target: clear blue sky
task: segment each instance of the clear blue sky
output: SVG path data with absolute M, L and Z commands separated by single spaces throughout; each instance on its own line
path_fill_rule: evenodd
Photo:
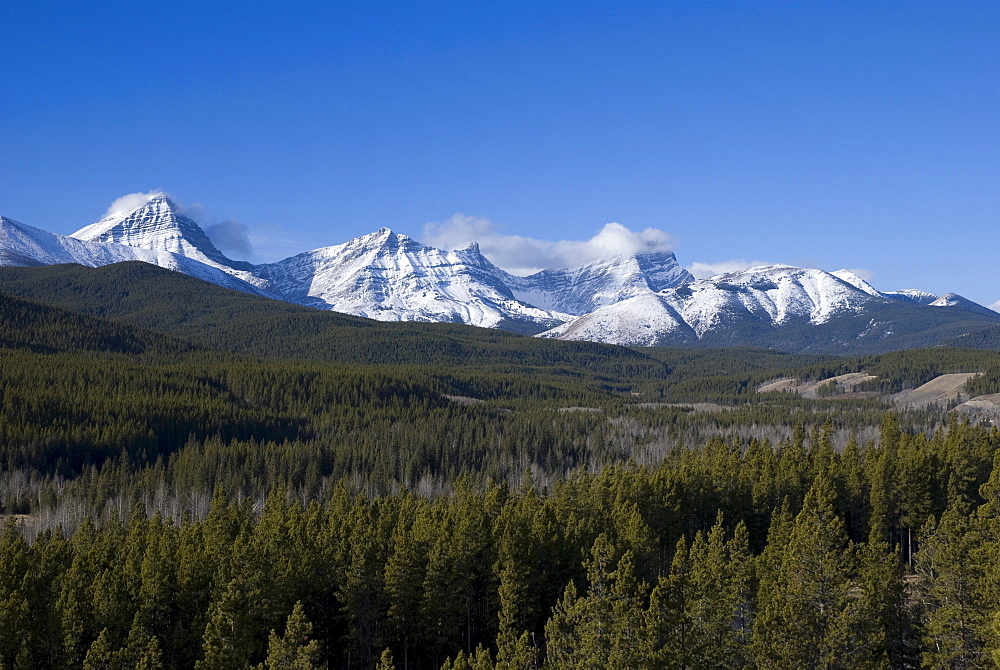
M 613 220 L 636 232 L 652 227 L 669 235 L 682 265 L 756 261 L 866 270 L 876 287 L 955 291 L 986 305 L 1000 299 L 1000 5 L 996 2 L 523 2 L 186 2 L 63 2 L 0 0 L 0 214 L 64 235 L 99 218 L 113 199 L 130 192 L 163 189 L 187 204 L 200 203 L 205 224 L 233 218 L 248 226 L 257 259 L 270 260 L 388 227 L 421 239 L 458 239 L 472 224 L 510 252 L 520 236 L 544 240 L 588 240 Z

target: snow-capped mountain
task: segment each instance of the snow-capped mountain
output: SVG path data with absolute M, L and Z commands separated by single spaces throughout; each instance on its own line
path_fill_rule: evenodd
M 73 233 L 71 237 L 90 242 L 111 243 L 154 251 L 164 251 L 186 257 L 219 269 L 255 286 L 262 287 L 263 283 L 256 278 L 251 263 L 229 259 L 217 248 L 198 224 L 183 213 L 168 197 L 164 192 L 150 194 L 145 203 L 135 208 L 110 215 Z
M 194 221 L 183 214 L 163 192 L 150 194 L 145 203 L 134 209 L 112 214 L 75 232 L 70 236 L 86 241 L 112 243 L 146 249 L 167 251 L 185 256 L 217 267 L 232 268 L 238 265 L 249 267 L 248 263 L 242 263 L 229 259 L 217 249 L 200 226 Z
M 421 244 L 410 238 L 385 228 L 342 244 L 306 252 L 278 262 L 254 267 L 254 272 L 272 292 L 292 302 L 387 321 L 434 321 L 463 323 L 486 327 L 506 326 L 515 329 L 535 331 L 563 322 L 572 317 L 536 307 L 518 300 L 502 280 L 505 273 L 487 260 L 475 244 L 463 250 L 445 251 Z
M 780 265 L 754 267 L 740 272 L 722 274 L 652 294 L 639 296 L 604 307 L 545 333 L 544 337 L 593 340 L 632 346 L 690 342 L 712 332 L 727 329 L 779 325 L 795 320 L 816 325 L 824 323 L 834 315 L 862 310 L 874 299 L 870 294 L 834 275 L 823 271 Z
M 924 291 L 912 289 L 884 292 L 877 290 L 866 281 L 849 270 L 843 269 L 830 273 L 872 296 L 911 302 L 920 305 L 930 305 L 939 299 L 938 295 Z
M 954 293 L 948 293 L 939 297 L 927 304 L 933 307 L 946 307 L 951 308 L 958 307 L 976 313 L 993 318 L 997 318 L 998 313 L 986 307 L 974 302 Z
M 883 294 L 849 271 L 828 272 L 773 264 L 712 277 L 650 295 L 639 296 L 603 307 L 544 333 L 540 337 L 594 341 L 631 346 L 704 343 L 719 344 L 751 344 L 799 350 L 803 347 L 829 351 L 861 346 L 877 349 L 895 334 L 904 334 L 912 339 L 929 326 L 950 322 L 983 326 L 1000 322 L 1000 314 L 953 294 L 924 306 L 911 300 Z M 946 306 L 956 309 L 950 314 L 928 308 Z M 950 337 L 961 333 L 948 331 Z
M 525 302 L 550 310 L 575 315 L 582 315 L 604 306 L 616 303 L 629 298 L 685 284 L 695 280 L 691 273 L 679 265 L 673 252 L 655 251 L 590 263 L 578 268 L 545 270 L 526 277 L 507 276 L 506 281 L 517 297 Z
M 165 194 L 156 192 L 126 211 L 116 212 L 66 238 L 0 217 L 0 265 L 42 265 L 73 262 L 93 266 L 138 259 L 224 286 L 305 305 L 386 321 L 452 322 L 507 329 L 549 337 L 630 345 L 719 345 L 750 344 L 796 350 L 844 350 L 863 342 L 866 346 L 888 348 L 903 332 L 912 346 L 924 346 L 1000 322 L 1000 314 L 953 294 L 941 296 L 914 290 L 881 292 L 849 269 L 832 272 L 781 265 L 762 266 L 696 281 L 668 251 L 648 250 L 574 268 L 545 270 L 526 277 L 512 275 L 492 264 L 475 245 L 453 252 L 428 246 L 385 228 L 340 244 L 305 252 L 278 262 L 256 265 L 227 258 L 195 221 L 184 214 Z
M 11 266 L 34 266 L 73 263 L 94 267 L 125 261 L 141 261 L 187 274 L 227 288 L 266 295 L 260 290 L 228 272 L 180 254 L 161 249 L 147 249 L 112 243 L 89 242 L 72 237 L 58 235 L 0 216 L 0 265 Z
M 891 291 L 882 293 L 882 297 L 911 302 L 920 305 L 929 305 L 938 300 L 939 296 L 933 293 L 914 289 L 902 289 L 904 290 Z
M 255 265 L 230 259 L 218 250 L 201 228 L 162 193 L 154 193 L 137 207 L 110 215 L 77 231 L 72 236 L 84 240 L 176 253 L 224 271 L 272 295 L 291 302 L 387 321 L 444 321 L 536 333 L 573 319 L 598 307 L 684 283 L 693 279 L 670 252 L 647 252 L 588 264 L 576 269 L 546 270 L 528 277 L 515 277 L 487 261 L 475 244 L 463 250 L 447 251 L 430 247 L 386 229 L 336 245 L 310 251 L 273 263 Z

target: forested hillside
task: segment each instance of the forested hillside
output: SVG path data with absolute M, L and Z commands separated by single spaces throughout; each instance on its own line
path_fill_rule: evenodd
M 826 668 L 991 667 L 1000 650 L 1000 429 L 959 420 L 944 407 L 898 411 L 882 396 L 808 399 L 791 393 L 756 393 L 761 382 L 782 377 L 816 379 L 863 370 L 877 376 L 869 390 L 890 393 L 950 372 L 983 372 L 966 391 L 994 392 L 1000 379 L 1000 355 L 971 349 L 918 350 L 858 358 L 792 356 L 769 350 L 646 350 L 541 340 L 469 327 L 376 323 L 245 296 L 245 304 L 183 276 L 173 300 L 141 291 L 146 265 L 92 269 L 57 267 L 0 299 L 0 511 L 8 520 L 0 540 L 0 667 L 47 668 L 459 668 Z M 169 320 L 151 306 L 162 299 Z

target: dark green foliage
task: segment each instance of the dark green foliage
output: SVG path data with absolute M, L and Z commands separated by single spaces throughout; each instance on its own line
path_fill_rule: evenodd
M 93 354 L 124 354 L 131 355 L 148 354 L 145 358 L 165 359 L 195 352 L 198 348 L 187 342 L 139 328 L 73 313 L 57 308 L 0 294 L 0 349 L 21 349 L 38 353 L 73 352 L 87 352 Z
M 226 289 L 138 261 L 93 268 L 74 265 L 60 265 L 37 268 L 0 267 L 0 292 L 49 304 L 56 307 L 178 337 L 211 349 L 266 358 L 293 358 L 371 364 L 401 364 L 446 365 L 504 372 L 544 369 L 554 375 L 567 375 L 577 378 L 652 378 L 666 374 L 665 366 L 640 353 L 620 347 L 584 342 L 567 343 L 521 336 L 504 331 L 449 324 L 381 322 L 300 306 Z
M 877 399 L 809 400 L 789 394 L 756 394 L 758 383 L 779 376 L 823 377 L 864 369 L 881 376 L 886 390 L 912 386 L 943 372 L 984 370 L 974 388 L 990 389 L 1000 370 L 994 353 L 955 349 L 903 352 L 853 359 L 794 356 L 759 350 L 647 351 L 545 341 L 457 326 L 381 324 L 248 298 L 219 312 L 225 301 L 193 289 L 170 307 L 198 346 L 139 328 L 168 328 L 134 296 L 150 269 L 140 265 L 117 268 L 119 283 L 81 282 L 92 270 L 53 267 L 40 274 L 65 295 L 100 297 L 109 321 L 12 299 L 2 303 L 0 363 L 0 501 L 4 515 L 23 514 L 0 532 L 0 667 L 202 668 L 297 667 L 527 670 L 542 667 L 977 667 L 995 657 L 1000 646 L 1000 429 L 948 419 L 940 409 L 890 414 Z M 419 351 L 418 365 L 365 364 Z M 696 400 L 726 403 L 710 412 L 670 403 Z M 248 332 L 241 308 L 260 320 L 264 334 Z M 270 336 L 278 349 L 254 359 Z M 231 337 L 225 354 L 207 350 Z
M 918 537 L 917 578 L 904 580 L 905 562 L 882 538 L 901 536 L 891 489 L 882 512 L 866 494 L 882 466 L 862 467 L 860 495 L 832 483 L 848 480 L 841 454 L 825 456 L 821 468 L 802 467 L 801 479 L 762 466 L 760 450 L 715 443 L 696 449 L 677 448 L 656 468 L 610 467 L 597 474 L 578 473 L 541 494 L 532 483 L 514 491 L 496 485 L 472 486 L 462 479 L 452 494 L 428 498 L 405 492 L 375 496 L 351 496 L 343 484 L 322 486 L 317 501 L 304 505 L 295 488 L 278 488 L 260 501 L 238 500 L 218 492 L 207 516 L 168 521 L 126 504 L 98 526 L 86 520 L 68 541 L 44 532 L 28 544 L 11 522 L 0 537 L 0 659 L 32 658 L 34 667 L 372 667 L 390 648 L 397 667 L 438 668 L 449 657 L 459 666 L 529 669 L 538 657 L 551 667 L 907 667 L 922 653 L 927 664 L 986 658 L 993 647 L 993 612 L 1000 611 L 994 457 L 1000 447 L 1000 431 L 959 425 L 924 440 L 886 423 L 881 442 L 855 447 L 862 464 L 885 462 L 896 473 L 905 459 L 928 458 L 933 495 L 925 510 L 938 519 Z M 125 497 L 151 501 L 166 479 L 138 466 L 120 473 Z M 840 510 L 851 509 L 863 536 L 851 539 Z M 823 451 L 782 446 L 790 463 Z M 924 603 L 923 619 L 912 608 Z

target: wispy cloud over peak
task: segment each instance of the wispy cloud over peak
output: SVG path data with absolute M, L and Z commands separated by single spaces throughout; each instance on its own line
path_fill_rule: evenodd
M 457 213 L 446 221 L 425 223 L 421 242 L 443 249 L 463 248 L 474 242 L 478 242 L 482 253 L 495 264 L 514 274 L 528 274 L 542 269 L 573 267 L 596 261 L 649 251 L 670 251 L 673 247 L 673 241 L 669 233 L 650 227 L 636 233 L 620 223 L 606 223 L 595 236 L 582 240 L 563 240 L 553 241 L 503 233 L 503 227 L 488 219 Z
M 136 192 L 124 195 L 114 200 L 103 215 L 102 219 L 118 216 L 129 212 L 142 206 L 154 197 L 164 192 L 155 189 L 149 192 Z
M 232 256 L 240 258 L 248 258 L 253 256 L 253 247 L 250 240 L 250 231 L 246 225 L 236 220 L 230 219 L 205 227 L 205 232 L 218 249 Z

